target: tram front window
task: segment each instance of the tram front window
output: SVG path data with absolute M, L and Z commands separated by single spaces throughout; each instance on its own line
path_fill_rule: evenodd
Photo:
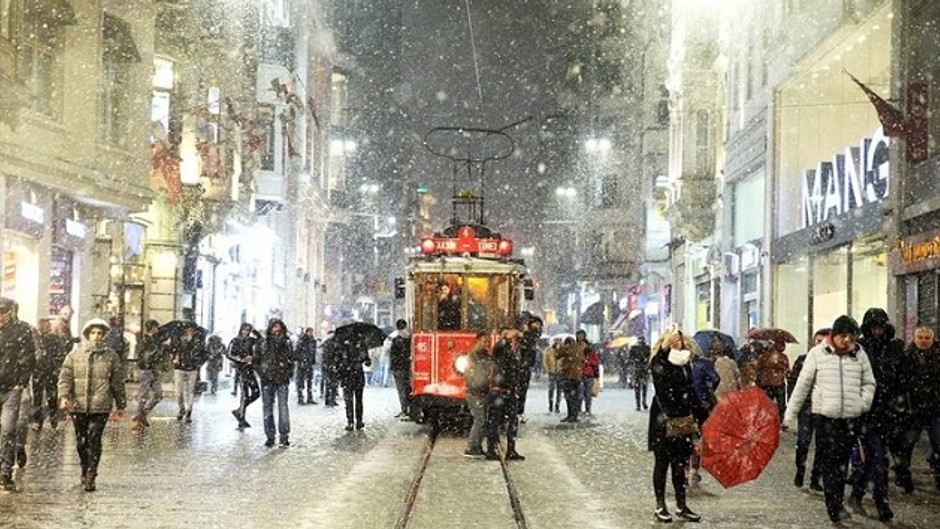
M 430 331 L 434 330 L 471 332 L 490 331 L 510 320 L 511 309 L 510 278 L 500 275 L 435 274 L 416 282 L 420 287 L 416 300 L 415 314 L 421 314 L 420 319 L 416 323 L 418 330 Z

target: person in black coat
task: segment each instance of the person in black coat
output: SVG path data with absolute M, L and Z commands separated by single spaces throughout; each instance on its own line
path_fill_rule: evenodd
M 371 366 L 372 362 L 363 339 L 357 336 L 343 337 L 340 342 L 334 344 L 337 364 L 337 370 L 343 390 L 347 422 L 346 431 L 350 431 L 354 428 L 361 431 L 364 427 L 363 416 L 363 395 L 365 384 L 364 366 Z M 334 342 L 338 339 L 334 337 Z
M 269 323 L 264 340 L 258 349 L 254 362 L 260 377 L 264 428 L 267 440 L 264 446 L 271 447 L 275 445 L 275 434 L 279 435 L 279 444 L 283 447 L 289 446 L 290 422 L 288 400 L 289 385 L 294 372 L 295 362 L 294 349 L 285 325 L 280 319 L 273 319 Z M 275 429 L 274 410 L 274 402 L 276 398 L 278 406 L 278 421 Z
M 313 382 L 314 368 L 316 361 L 317 342 L 314 336 L 314 329 L 311 327 L 307 327 L 304 333 L 299 339 L 296 347 L 297 359 L 297 372 L 296 383 L 298 395 L 298 404 L 318 404 L 314 398 Z M 305 387 L 307 392 L 306 402 L 304 396 L 304 391 Z
M 521 358 L 519 343 L 522 334 L 514 328 L 506 328 L 502 330 L 502 339 L 493 347 L 492 360 L 493 366 L 486 406 L 488 413 L 486 427 L 487 443 L 486 460 L 499 460 L 499 455 L 496 450 L 500 427 L 505 419 L 507 424 L 506 431 L 507 444 L 506 455 L 507 460 L 520 461 L 526 459 L 516 451 L 515 439 L 518 429 L 518 399 L 523 383 L 525 368 Z
M 529 388 L 533 369 L 538 363 L 538 341 L 542 334 L 542 329 L 543 323 L 541 319 L 533 316 L 523 320 L 521 327 L 522 334 L 519 346 L 523 369 L 521 373 L 518 408 L 519 422 L 526 423 L 525 410 L 527 393 Z
M 911 406 L 912 419 L 906 435 L 906 443 L 902 451 L 895 454 L 896 471 L 898 475 L 910 475 L 910 466 L 913 449 L 926 429 L 931 447 L 930 465 L 933 471 L 936 490 L 940 491 L 940 345 L 935 338 L 935 332 L 931 327 L 921 326 L 915 330 L 913 340 L 905 350 L 902 378 Z
M 691 359 L 693 352 L 697 347 L 692 340 L 684 337 L 680 330 L 666 331 L 651 351 L 650 368 L 655 394 L 650 411 L 648 438 L 648 448 L 654 455 L 653 483 L 656 500 L 655 516 L 660 522 L 669 523 L 673 519 L 667 508 L 665 500 L 666 474 L 670 468 L 677 507 L 677 515 L 684 520 L 696 522 L 702 518 L 689 508 L 686 502 L 686 469 L 693 451 L 694 432 L 671 437 L 667 436 L 667 421 L 691 416 L 700 425 L 707 417 L 707 412 L 696 396 L 692 380 Z
M 870 308 L 864 314 L 858 342 L 868 355 L 877 384 L 871 409 L 856 422 L 860 430 L 860 438 L 865 456 L 862 465 L 853 472 L 851 499 L 852 508 L 859 514 L 864 514 L 862 502 L 869 481 L 873 482 L 873 497 L 881 521 L 888 521 L 894 516 L 889 506 L 886 463 L 888 449 L 896 456 L 903 451 L 903 438 L 910 423 L 909 403 L 904 398 L 900 379 L 904 345 L 902 341 L 895 338 L 895 328 L 889 321 L 887 313 L 882 308 Z M 895 467 L 898 483 L 908 493 L 913 492 L 913 483 L 909 470 L 902 467 Z
M 238 407 L 232 413 L 238 422 L 238 428 L 243 429 L 251 426 L 245 418 L 247 407 L 260 397 L 260 389 L 253 365 L 256 349 L 261 340 L 261 336 L 250 323 L 242 323 L 237 336 L 231 340 L 226 356 L 234 365 L 236 372 L 235 382 L 241 385 L 241 394 Z

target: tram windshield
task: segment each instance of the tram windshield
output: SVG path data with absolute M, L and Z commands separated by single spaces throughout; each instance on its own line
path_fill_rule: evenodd
M 511 277 L 506 275 L 478 274 L 426 274 L 416 277 L 415 316 L 415 329 L 422 331 L 463 331 L 467 332 L 490 331 L 511 323 L 518 303 L 517 295 L 513 291 Z

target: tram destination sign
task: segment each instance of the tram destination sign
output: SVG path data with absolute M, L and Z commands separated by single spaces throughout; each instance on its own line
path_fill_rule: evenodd
M 505 257 L 511 253 L 513 244 L 510 240 L 499 237 L 495 238 L 477 238 L 475 233 L 470 227 L 464 227 L 459 230 L 456 237 L 440 237 L 436 236 L 426 237 L 421 240 L 421 252 L 426 255 L 461 255 L 466 254 L 492 258 Z

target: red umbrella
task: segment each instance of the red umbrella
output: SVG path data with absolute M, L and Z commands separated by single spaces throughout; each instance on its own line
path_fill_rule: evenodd
M 726 394 L 712 410 L 702 429 L 702 467 L 726 488 L 756 479 L 771 459 L 779 443 L 779 433 L 780 421 L 776 405 L 770 400 L 760 388 L 753 386 L 747 389 Z
M 780 343 L 799 343 L 795 336 L 790 332 L 784 329 L 778 328 L 753 328 L 748 333 L 748 338 L 759 340 L 765 340 Z

